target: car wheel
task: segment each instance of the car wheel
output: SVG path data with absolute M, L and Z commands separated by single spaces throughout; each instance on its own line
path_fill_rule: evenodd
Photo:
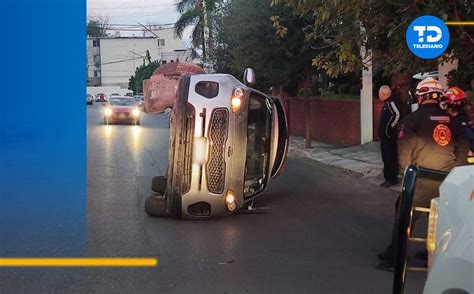
M 163 176 L 154 176 L 152 180 L 151 187 L 152 191 L 158 193 L 164 194 L 166 190 L 167 184 L 167 178 Z

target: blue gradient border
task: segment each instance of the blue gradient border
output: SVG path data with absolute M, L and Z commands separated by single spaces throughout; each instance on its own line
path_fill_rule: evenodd
M 0 49 L 2 60 L 0 71 L 1 98 L 0 115 L 0 257 L 17 256 L 79 256 L 83 254 L 87 232 L 86 209 L 86 107 L 85 103 L 86 87 L 86 0 L 2 0 L 0 4 L 0 18 L 3 35 Z

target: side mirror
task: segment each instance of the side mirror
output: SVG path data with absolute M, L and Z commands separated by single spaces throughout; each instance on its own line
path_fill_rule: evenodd
M 246 68 L 244 72 L 243 81 L 246 86 L 253 85 L 255 84 L 256 80 L 255 72 L 254 71 L 252 68 Z

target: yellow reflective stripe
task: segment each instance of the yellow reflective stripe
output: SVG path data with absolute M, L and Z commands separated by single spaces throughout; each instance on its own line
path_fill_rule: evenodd
M 159 261 L 155 258 L 0 258 L 0 267 L 156 267 Z

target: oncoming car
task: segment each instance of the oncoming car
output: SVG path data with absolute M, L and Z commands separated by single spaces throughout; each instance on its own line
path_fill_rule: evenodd
M 166 176 L 153 178 L 152 189 L 156 193 L 145 200 L 145 211 L 152 216 L 173 216 L 190 219 L 195 219 L 229 215 L 250 203 L 257 196 L 266 189 L 271 179 L 280 173 L 285 163 L 288 146 L 288 130 L 285 111 L 281 102 L 247 86 L 255 82 L 253 70 L 247 69 L 244 77 L 246 84 L 242 83 L 232 76 L 225 74 L 198 74 L 181 77 L 176 98 L 171 114 L 171 121 L 169 151 L 169 164 Z
M 140 122 L 140 111 L 136 102 L 132 97 L 112 96 L 109 100 L 105 105 L 104 112 L 104 124 L 109 124 L 119 122 L 124 122 L 133 123 L 139 126 Z

